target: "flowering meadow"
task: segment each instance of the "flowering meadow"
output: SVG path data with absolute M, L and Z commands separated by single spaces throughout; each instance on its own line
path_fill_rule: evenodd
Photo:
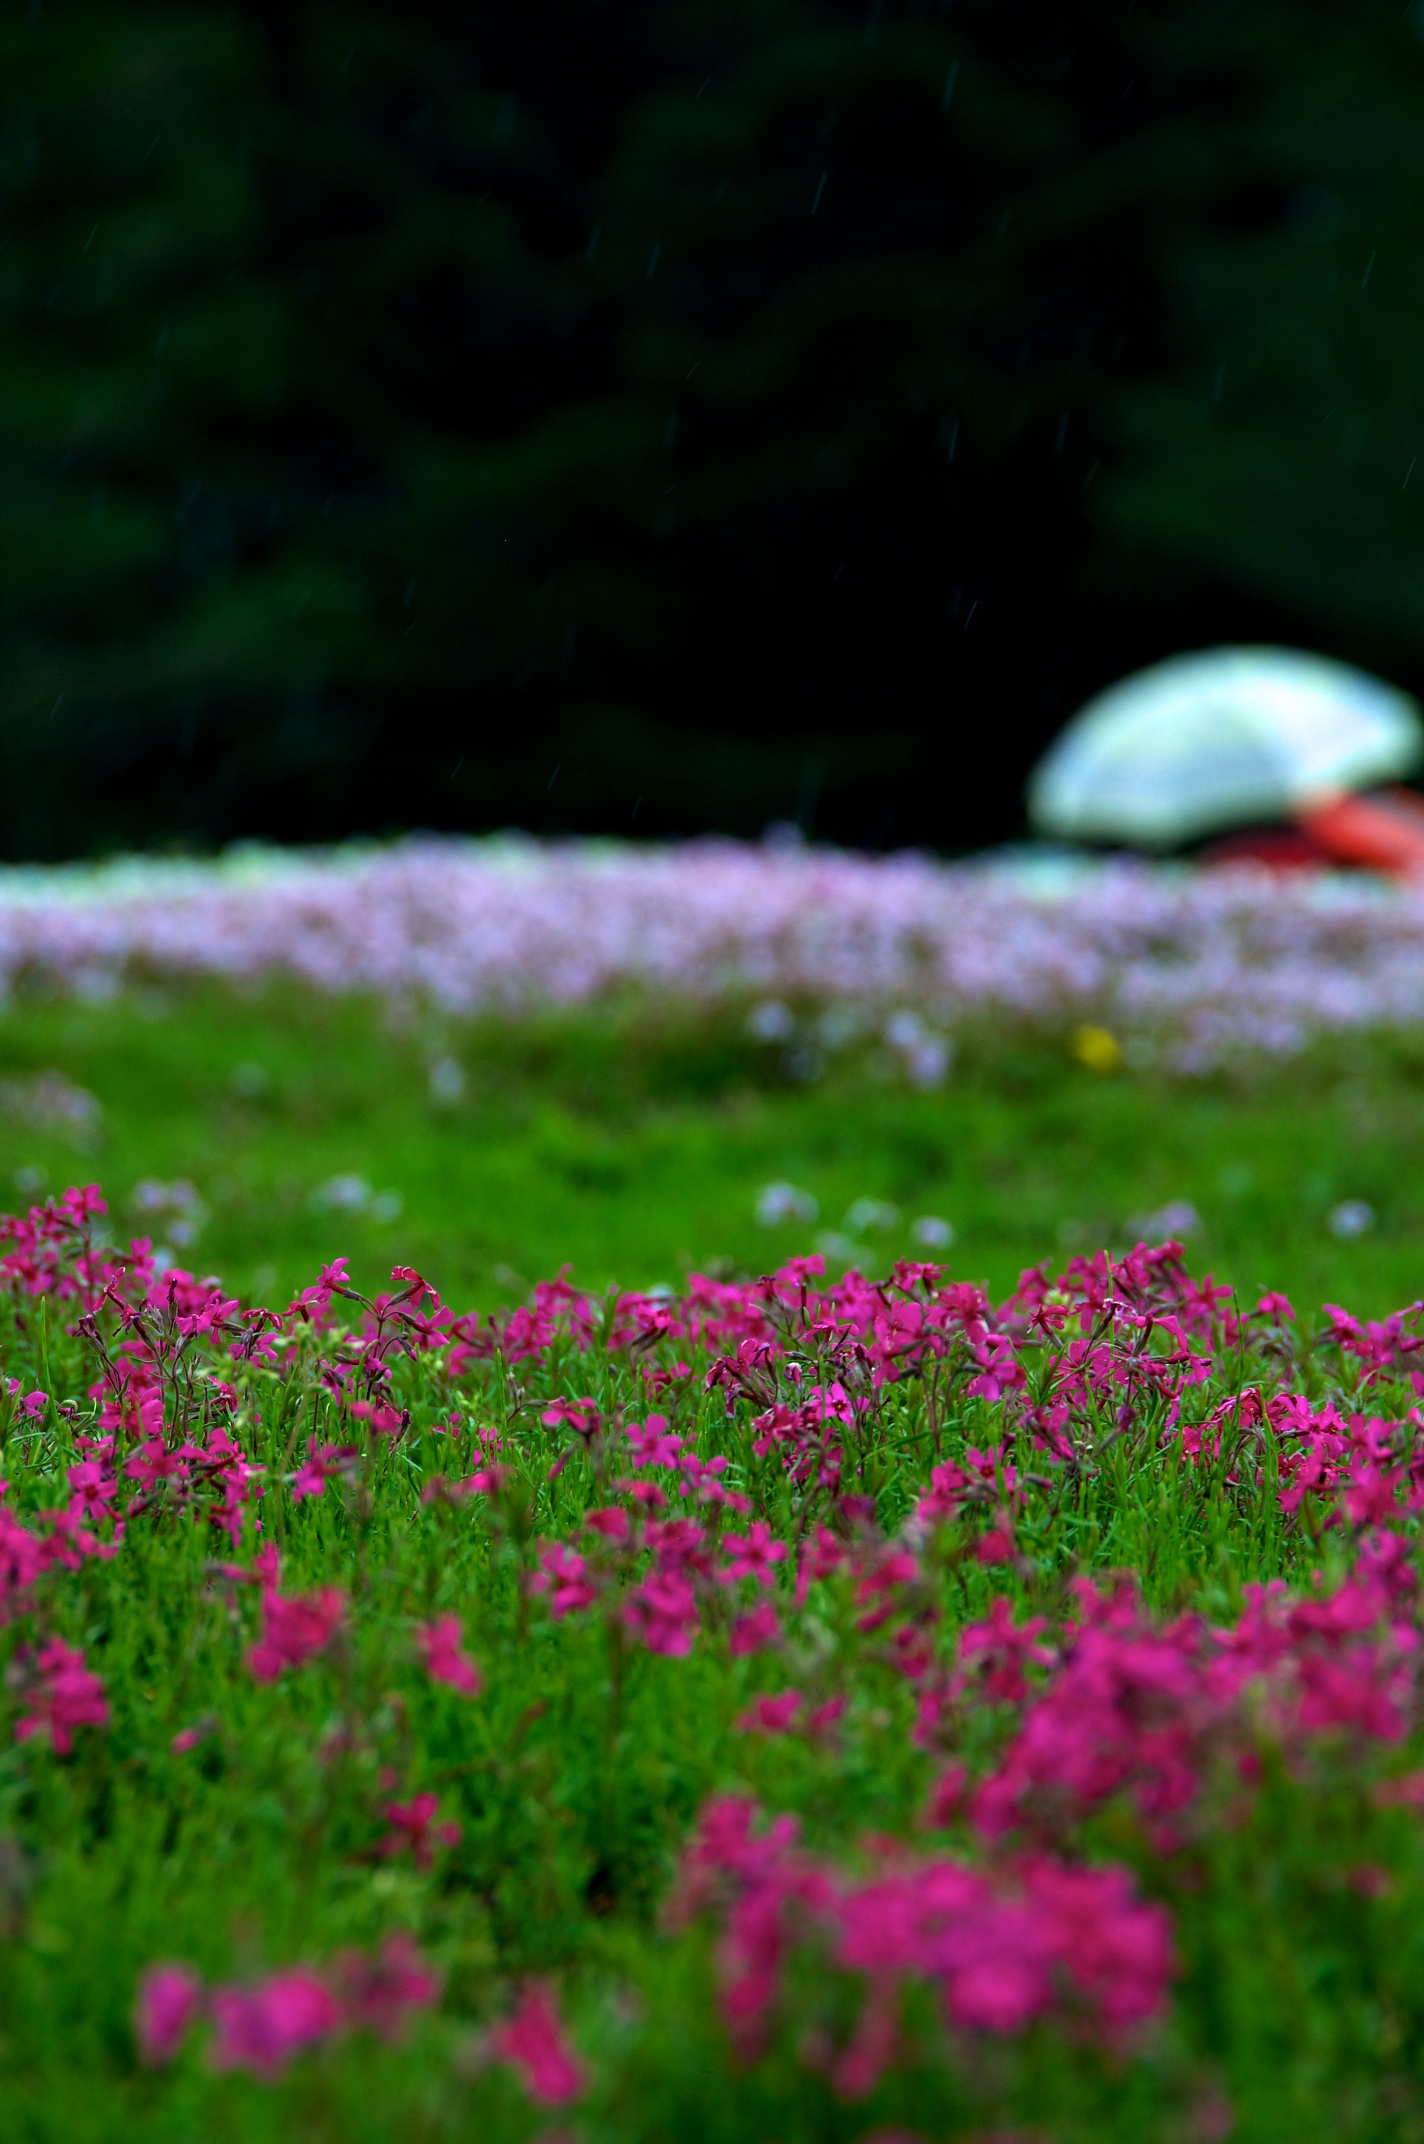
M 275 1309 L 101 1239 L 105 1200 L 90 1186 L 0 1221 L 4 1716 L 0 1723 L 0 2129 L 25 2140 L 547 2139 L 884 2144 L 938 2140 L 1409 2138 L 1424 2133 L 1424 1655 L 1417 1545 L 1424 1486 L 1424 1305 L 1381 1320 L 1227 1295 L 1169 1242 L 1029 1269 L 1004 1303 L 926 1261 L 874 1283 L 799 1257 L 766 1278 L 592 1297 L 559 1276 L 503 1312 L 457 1313 L 408 1265 L 367 1296 L 339 1258 Z
M 947 865 L 915 852 L 878 857 L 771 842 L 700 841 L 671 846 L 423 838 L 388 847 L 309 852 L 240 848 L 216 865 L 131 859 L 105 866 L 0 870 L 0 992 L 38 979 L 101 995 L 133 975 L 216 976 L 245 983 L 280 970 L 322 990 L 369 990 L 394 1001 L 427 1001 L 456 1016 L 578 1005 L 632 991 L 703 1003 L 748 1001 L 768 1040 L 786 1039 L 807 1065 L 868 1025 L 880 1031 L 912 1081 L 932 1085 L 944 1075 L 955 1030 L 979 1018 L 1055 1027 L 1102 1019 L 1140 1055 L 1202 1072 L 1245 1050 L 1290 1055 L 1312 1034 L 1424 1022 L 1424 894 L 1345 874 L 1279 878 L 1254 869 L 1204 871 L 1028 852 Z

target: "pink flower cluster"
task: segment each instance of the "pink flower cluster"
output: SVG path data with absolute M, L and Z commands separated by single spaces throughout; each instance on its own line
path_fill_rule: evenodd
M 562 2106 L 580 2097 L 585 2087 L 585 2072 L 570 2048 L 551 1990 L 539 1983 L 531 1983 L 522 1990 L 513 2014 L 490 2034 L 489 2050 L 495 2059 L 515 2067 L 530 2097 L 544 2106 Z
M 273 1682 L 288 1668 L 297 1668 L 332 1642 L 345 1618 L 346 1600 L 339 1588 L 325 1587 L 310 1595 L 283 1596 L 272 1581 L 262 1586 L 263 1633 L 247 1655 L 251 1672 L 258 1681 Z
M 1424 1018 L 1424 895 L 1347 876 L 1277 878 L 1248 868 L 1210 871 L 1010 854 L 947 866 L 919 853 L 883 857 L 715 840 L 670 847 L 425 838 L 382 849 L 311 852 L 242 849 L 214 866 L 131 859 L 105 867 L 0 872 L 0 994 L 31 973 L 100 994 L 136 970 L 246 978 L 284 970 L 319 988 L 427 998 L 455 1013 L 586 1002 L 630 986 L 700 1000 L 762 998 L 761 1032 L 783 1038 L 796 1022 L 786 1003 L 850 1006 L 918 1076 L 942 1073 L 946 1046 L 921 1015 L 948 1027 L 979 1015 L 1052 1023 L 1099 1017 L 1192 1070 L 1243 1047 L 1289 1053 L 1312 1031 L 1415 1024 Z M 845 1034 L 845 1021 L 807 1027 L 802 1041 L 823 1053 Z
M 1028 1854 L 985 1871 L 948 1858 L 924 1860 L 887 1841 L 878 1868 L 861 1881 L 801 1851 L 795 1821 L 784 1817 L 757 1831 L 755 1805 L 741 1797 L 711 1803 L 683 1860 L 673 1920 L 710 1908 L 720 1923 L 718 1962 L 724 2012 L 734 2040 L 748 2057 L 761 2048 L 782 1998 L 788 1955 L 798 1942 L 819 1941 L 834 1967 L 863 1977 L 865 1993 L 857 2024 L 843 2047 L 809 2043 L 842 2096 L 867 2096 L 899 2052 L 901 1987 L 913 1978 L 937 1984 L 948 2022 L 965 2029 L 1011 2034 L 1050 2010 L 1076 2016 L 1110 2038 L 1154 2016 L 1165 1998 L 1174 1966 L 1170 1923 L 1165 1911 L 1140 1899 L 1125 1869 L 1074 1866 L 1045 1853 Z
M 432 2007 L 440 1994 L 440 1980 L 407 1934 L 388 1935 L 375 1958 L 347 1950 L 325 1969 L 285 1968 L 252 1983 L 205 1987 L 201 1977 L 186 1964 L 166 1962 L 149 1967 L 141 1980 L 133 2023 L 141 2057 L 149 2067 L 164 2067 L 176 2060 L 193 2026 L 206 2019 L 213 2026 L 207 2058 L 215 2071 L 247 2070 L 267 2080 L 278 2075 L 298 2051 L 328 2043 L 353 2030 L 369 2031 L 388 2041 L 400 2038 L 414 2013 Z M 486 2035 L 487 2056 L 515 2069 L 531 2099 L 548 2108 L 566 2105 L 583 2094 L 587 2076 L 570 2046 L 552 1991 L 541 1982 L 524 1985 L 511 2014 Z
M 205 2016 L 214 2026 L 208 2057 L 215 2070 L 246 2069 L 266 2078 L 276 2075 L 296 2052 L 356 2029 L 370 2030 L 389 2040 L 399 2036 L 413 2012 L 429 2007 L 439 1997 L 439 1980 L 406 1934 L 389 1935 L 374 1959 L 354 1951 L 344 1953 L 327 1969 L 288 1968 L 250 1984 L 220 1985 L 208 1990 L 190 1966 L 174 1963 L 155 1964 L 144 1975 L 137 2002 L 135 2029 L 143 2061 L 156 2068 L 174 2061 L 192 2025 Z
M 1021 1721 L 1003 1754 L 970 1793 L 959 1771 L 955 1796 L 965 1795 L 974 1829 L 988 1847 L 1012 1836 L 1062 1839 L 1098 1808 L 1121 1796 L 1135 1809 L 1157 1851 L 1171 1853 L 1190 1837 L 1212 1786 L 1247 1796 L 1259 1775 L 1261 1735 L 1303 1755 L 1322 1737 L 1344 1738 L 1354 1748 L 1399 1742 L 1418 1716 L 1424 1656 L 1411 1614 L 1415 1581 L 1398 1535 L 1365 1538 L 1352 1575 L 1329 1594 L 1293 1601 L 1280 1582 L 1248 1588 L 1248 1605 L 1235 1624 L 1218 1628 L 1188 1614 L 1161 1628 L 1144 1614 L 1130 1579 L 1103 1591 L 1084 1579 L 1074 1582 L 1078 1614 L 1065 1625 L 1057 1651 L 1041 1646 L 1042 1620 L 1015 1628 L 1006 1601 L 997 1602 L 992 1622 L 970 1627 L 961 1639 L 959 1671 L 923 1696 L 919 1736 L 931 1745 L 947 1732 L 952 1707 L 971 1694 L 1022 1706 Z M 1033 1686 L 1024 1671 L 1030 1662 L 1039 1670 Z
M 23 1742 L 40 1735 L 47 1736 L 57 1756 L 67 1756 L 72 1749 L 74 1728 L 85 1725 L 106 1727 L 110 1715 L 101 1678 L 85 1667 L 83 1651 L 54 1638 L 42 1644 L 24 1685 L 25 1709 L 15 1727 L 16 1740 Z

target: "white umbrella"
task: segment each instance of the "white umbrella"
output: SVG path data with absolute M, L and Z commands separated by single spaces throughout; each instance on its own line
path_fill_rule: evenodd
M 1039 832 L 1071 840 L 1118 840 L 1146 846 L 1170 846 L 1230 825 L 1286 818 L 1339 792 L 1405 776 L 1424 758 L 1424 733 L 1417 705 L 1409 696 L 1343 664 L 1284 648 L 1222 648 L 1170 659 L 1127 678 L 1090 701 L 1069 723 L 1037 766 L 1028 788 L 1030 816 Z

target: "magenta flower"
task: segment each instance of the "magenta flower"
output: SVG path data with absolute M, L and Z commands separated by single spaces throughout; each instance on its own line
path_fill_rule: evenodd
M 787 1953 L 809 1920 L 834 1933 L 836 1963 L 865 1977 L 865 2001 L 851 2040 L 832 2072 L 837 2091 L 854 2098 L 868 2093 L 894 2055 L 898 2037 L 899 1983 L 910 1977 L 937 1983 L 948 2018 L 959 2027 L 1002 2034 L 1016 2032 L 1057 2005 L 1065 1991 L 1085 2007 L 1109 2042 L 1159 2010 L 1175 1968 L 1169 1915 L 1137 1897 L 1130 1873 L 1121 1867 L 1084 1868 L 1041 1854 L 985 1872 L 948 1859 L 925 1862 L 898 1854 L 869 1882 L 854 1883 L 800 1850 L 795 1822 L 784 1817 L 759 1834 L 752 1830 L 753 1804 L 729 1799 L 710 1803 L 684 1860 L 675 1913 L 683 1918 L 710 1905 L 723 1918 L 717 1956 L 724 2014 L 743 2053 L 755 2054 L 780 1996 Z
M 344 2020 L 353 2027 L 363 2027 L 390 2041 L 399 2037 L 412 2011 L 430 2006 L 440 1995 L 439 1976 L 423 1961 L 411 1936 L 396 1932 L 385 1939 L 378 1958 L 371 1960 L 356 1952 L 343 1953 L 336 1962 L 332 1978 Z
M 739 1717 L 737 1724 L 739 1731 L 778 1735 L 790 1732 L 803 1700 L 800 1691 L 790 1690 L 778 1695 L 763 1695 L 756 1698 L 750 1708 Z
M 583 1556 L 561 1545 L 555 1545 L 545 1550 L 540 1558 L 541 1570 L 530 1582 L 532 1591 L 548 1595 L 550 1613 L 557 1618 L 592 1605 L 597 1596 L 596 1589 L 589 1579 L 587 1563 Z
M 253 1988 L 231 1987 L 215 1989 L 210 2005 L 216 2031 L 210 2059 L 216 2070 L 249 2069 L 266 2078 L 277 2074 L 296 2050 L 332 2037 L 341 2025 L 341 2013 L 335 1997 L 323 1978 L 302 1968 L 275 1973 Z
M 844 1694 L 837 1694 L 812 1711 L 801 1724 L 804 1732 L 814 1741 L 829 1742 L 834 1740 L 832 1731 L 846 1711 L 848 1700 Z
M 501 1491 L 512 1470 L 497 1462 L 449 1484 L 447 1493 L 453 1499 L 462 1500 L 475 1495 L 497 1496 Z
M 324 1318 L 328 1313 L 333 1292 L 344 1291 L 348 1285 L 347 1267 L 348 1258 L 341 1257 L 322 1268 L 317 1282 L 305 1289 L 295 1298 L 290 1307 L 291 1314 L 307 1319 Z
M 69 1647 L 56 1638 L 41 1646 L 37 1660 L 38 1675 L 25 1694 L 29 1710 L 17 1721 L 15 1739 L 22 1742 L 47 1732 L 56 1755 L 67 1756 L 72 1748 L 74 1728 L 86 1724 L 106 1726 L 110 1716 L 101 1679 L 85 1667 L 82 1649 Z
M 747 1576 L 755 1577 L 763 1586 L 771 1586 L 775 1579 L 774 1566 L 787 1558 L 788 1549 L 785 1543 L 775 1540 L 768 1526 L 763 1521 L 755 1521 L 744 1535 L 730 1534 L 725 1541 L 732 1558 L 717 1573 L 720 1583 L 730 1585 Z
M 924 1822 L 929 1829 L 945 1829 L 962 1811 L 965 1804 L 968 1777 L 965 1765 L 955 1762 L 947 1766 L 932 1785 L 924 1813 Z
M 176 1754 L 184 1754 L 199 1746 L 218 1730 L 220 1723 L 216 1716 L 210 1714 L 198 1722 L 176 1733 L 171 1739 L 170 1750 Z
M 782 1634 L 781 1623 L 776 1611 L 770 1602 L 761 1601 L 747 1613 L 738 1617 L 733 1624 L 730 1639 L 730 1652 L 735 1657 L 753 1654 L 777 1644 Z
M 368 1421 L 376 1435 L 393 1439 L 403 1435 L 409 1424 L 409 1409 L 395 1409 L 379 1399 L 371 1400 L 359 1400 L 351 1404 L 350 1412 L 354 1418 Z
M 150 1967 L 142 1978 L 135 2011 L 135 2028 L 142 2060 L 152 2067 L 172 2062 L 193 2020 L 207 2010 L 217 2030 L 209 2057 L 216 2070 L 249 2069 L 266 2079 L 275 2076 L 298 2048 L 329 2039 L 344 2029 L 368 2029 L 387 2039 L 398 2038 L 412 2012 L 435 2002 L 441 1989 L 438 1975 L 425 1963 L 409 1934 L 388 1935 L 374 1960 L 354 1951 L 342 1952 L 328 1973 L 300 1968 L 281 1970 L 252 1985 L 219 1987 L 206 2002 L 199 1976 L 187 1965 L 166 1963 Z
M 649 1481 L 638 1481 L 631 1477 L 624 1477 L 616 1480 L 615 1487 L 618 1492 L 628 1496 L 647 1511 L 655 1514 L 666 1509 L 668 1500 L 666 1492 L 659 1484 Z
M 393 1828 L 378 1842 L 377 1851 L 389 1859 L 410 1851 L 418 1869 L 426 1870 L 432 1866 L 436 1846 L 456 1846 L 462 1835 L 461 1825 L 453 1820 L 437 1824 L 438 1797 L 434 1793 L 424 1792 L 414 1796 L 409 1803 L 389 1803 L 384 1812 Z
M 1385 1781 L 1375 1787 L 1370 1798 L 1378 1807 L 1404 1807 L 1424 1811 L 1424 1770 L 1414 1770 Z
M 733 1510 L 743 1517 L 751 1513 L 753 1506 L 749 1498 L 724 1486 L 720 1478 L 730 1464 L 724 1455 L 716 1455 L 705 1462 L 689 1451 L 682 1451 L 677 1460 L 680 1492 L 684 1498 L 695 1496 L 706 1505 Z
M 586 1515 L 584 1522 L 586 1529 L 599 1535 L 618 1546 L 626 1545 L 632 1536 L 632 1521 L 628 1513 L 620 1507 L 607 1507 L 593 1510 Z
M 1026 1664 L 1053 1665 L 1055 1654 L 1037 1641 L 1047 1626 L 1046 1618 L 1032 1618 L 1020 1626 L 1014 1623 L 1011 1603 L 1002 1595 L 995 1599 L 988 1620 L 966 1626 L 960 1638 L 960 1660 L 975 1669 L 985 1694 L 990 1699 L 1019 1703 L 1026 1698 L 1030 1690 L 1024 1671 Z
M 630 1423 L 626 1431 L 636 1468 L 667 1467 L 678 1463 L 685 1441 L 679 1433 L 670 1433 L 665 1418 L 657 1414 L 648 1416 L 645 1427 Z
M 103 1518 L 109 1515 L 108 1508 L 118 1494 L 118 1485 L 111 1466 L 97 1460 L 89 1459 L 72 1465 L 68 1470 L 67 1478 L 72 1492 L 71 1508 L 76 1508 L 79 1514 L 89 1519 Z
M 965 1500 L 974 1493 L 975 1485 L 970 1475 L 953 1462 L 945 1462 L 932 1468 L 929 1488 L 916 1505 L 916 1519 L 925 1526 L 956 1518 Z
M 583 2069 L 569 2049 L 552 1995 L 543 1987 L 533 1983 L 523 1990 L 513 2015 L 491 2033 L 490 2048 L 495 2058 L 517 2068 L 528 2095 L 543 2105 L 556 2106 L 569 2103 L 583 2092 L 585 2080 Z
M 186 1964 L 164 1963 L 150 1967 L 142 1978 L 135 2014 L 135 2028 L 142 2060 L 148 2067 L 161 2067 L 173 2061 L 188 2029 L 202 2007 L 202 1985 L 198 1975 Z
M 555 1401 L 541 1413 L 540 1421 L 544 1426 L 553 1429 L 567 1427 L 586 1440 L 591 1439 L 597 1430 L 600 1418 L 596 1403 L 591 1399 Z
M 420 1632 L 419 1642 L 428 1673 L 433 1680 L 442 1682 L 469 1696 L 477 1696 L 482 1686 L 481 1670 L 461 1650 L 463 1632 L 458 1617 L 451 1615 L 435 1619 Z
M 329 1445 L 319 1446 L 314 1436 L 308 1438 L 308 1456 L 292 1481 L 292 1495 L 295 1500 L 322 1495 L 327 1481 L 350 1469 L 358 1456 L 354 1448 Z
M 1396 1493 L 1403 1479 L 1404 1468 L 1384 1469 L 1370 1459 L 1358 1460 L 1352 1468 L 1344 1501 L 1347 1516 L 1353 1525 L 1388 1524 L 1402 1516 Z
M 340 1589 L 328 1587 L 306 1596 L 283 1596 L 270 1586 L 263 1591 L 263 1631 L 260 1640 L 248 1650 L 247 1661 L 255 1680 L 273 1682 L 288 1668 L 299 1666 L 329 1645 L 344 1620 L 346 1602 Z
M 624 1610 L 625 1624 L 650 1652 L 681 1658 L 690 1653 L 700 1622 L 695 1595 L 689 1581 L 677 1573 L 659 1572 L 649 1577 L 629 1593 Z

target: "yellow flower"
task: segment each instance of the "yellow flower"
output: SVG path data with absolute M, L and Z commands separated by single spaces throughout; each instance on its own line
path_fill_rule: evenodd
M 1077 1061 L 1095 1072 L 1106 1073 L 1118 1069 L 1124 1060 L 1122 1050 L 1117 1038 L 1108 1030 L 1098 1025 L 1081 1025 L 1074 1029 L 1070 1038 L 1070 1051 Z

